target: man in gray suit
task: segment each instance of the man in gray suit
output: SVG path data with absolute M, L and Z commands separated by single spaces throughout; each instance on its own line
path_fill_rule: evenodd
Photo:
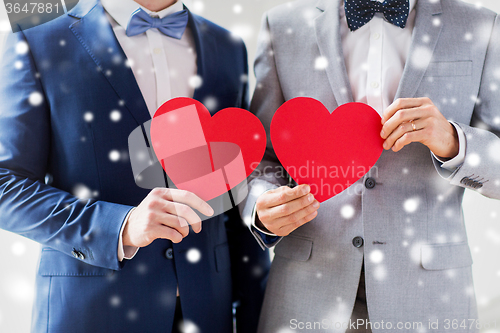
M 454 0 L 388 0 L 383 3 L 369 0 L 300 0 L 271 10 L 264 17 L 255 69 L 257 85 L 251 108 L 262 120 L 269 136 L 270 124 L 275 111 L 286 101 L 299 96 L 313 97 L 322 102 L 331 112 L 341 105 L 353 101 L 368 103 L 382 115 L 384 151 L 375 166 L 352 187 L 363 191 L 345 191 L 319 205 L 307 184 L 289 188 L 270 141 L 264 159 L 250 182 L 250 195 L 240 207 L 243 217 L 262 246 L 276 248 L 259 327 L 259 332 L 346 331 L 477 332 L 484 323 L 478 321 L 471 269 L 472 261 L 462 214 L 462 197 L 466 187 L 491 198 L 500 198 L 500 20 L 495 13 Z

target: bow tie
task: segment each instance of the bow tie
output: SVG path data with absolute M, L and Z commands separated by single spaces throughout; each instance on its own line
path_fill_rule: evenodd
M 140 8 L 132 14 L 126 29 L 126 35 L 130 37 L 146 32 L 149 28 L 156 28 L 164 34 L 172 38 L 181 39 L 188 22 L 188 13 L 186 9 L 169 15 L 161 19 L 152 17 L 146 13 L 143 9 Z
M 376 12 L 382 13 L 389 23 L 393 24 L 401 28 L 405 28 L 409 13 L 409 0 L 386 0 L 382 3 L 376 0 L 344 0 L 345 12 L 348 25 L 350 30 L 354 31 L 360 28 L 369 22 L 374 16 Z

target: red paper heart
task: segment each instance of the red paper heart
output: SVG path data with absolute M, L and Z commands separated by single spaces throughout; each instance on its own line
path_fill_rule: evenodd
M 382 144 L 384 140 L 379 136 L 382 128 L 380 115 L 372 108 L 364 103 L 351 103 L 342 105 L 330 114 L 322 103 L 312 98 L 299 97 L 286 102 L 276 111 L 271 124 L 271 138 L 274 149 L 278 158 L 287 171 L 298 184 L 311 184 L 311 191 L 319 202 L 323 202 L 346 189 L 366 174 L 377 161 L 383 150 Z
M 212 117 L 204 105 L 196 100 L 188 98 L 175 98 L 163 104 L 156 112 L 151 123 L 151 140 L 154 151 L 164 170 L 178 188 L 190 191 L 196 194 L 206 202 L 227 192 L 242 182 L 259 164 L 263 156 L 266 145 L 266 134 L 262 124 L 253 114 L 243 109 L 235 108 L 227 108 L 218 112 Z

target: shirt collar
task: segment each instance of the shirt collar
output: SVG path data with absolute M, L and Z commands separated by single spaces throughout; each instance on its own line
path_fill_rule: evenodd
M 409 3 L 410 4 L 409 9 L 409 13 L 411 13 L 413 9 L 414 9 L 416 4 L 418 0 L 410 0 Z
M 177 1 L 170 6 L 158 12 L 153 12 L 140 5 L 132 0 L 101 0 L 102 6 L 111 17 L 122 27 L 126 29 L 131 16 L 137 9 L 141 8 L 147 13 L 152 16 L 154 15 L 160 17 L 158 18 L 163 18 L 173 13 L 180 11 L 184 9 L 182 1 Z

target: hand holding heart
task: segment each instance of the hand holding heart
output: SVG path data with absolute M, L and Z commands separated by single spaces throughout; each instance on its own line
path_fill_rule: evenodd
M 395 152 L 399 151 L 405 146 L 413 142 L 420 142 L 429 148 L 436 156 L 447 159 L 455 157 L 458 154 L 459 148 L 458 136 L 454 127 L 441 113 L 429 98 L 413 98 L 409 99 L 398 99 L 390 106 L 385 111 L 382 120 L 383 127 L 380 135 L 385 141 L 383 147 L 387 150 L 391 149 Z
M 195 209 L 207 217 L 215 215 L 214 210 L 207 202 L 215 205 L 218 214 L 237 204 L 235 195 L 224 200 L 224 195 L 229 191 L 233 190 L 238 193 L 247 187 L 238 186 L 246 181 L 246 177 L 254 170 L 261 160 L 266 147 L 266 134 L 263 126 L 257 117 L 247 110 L 236 108 L 227 108 L 212 115 L 202 103 L 193 99 L 180 97 L 169 100 L 158 109 L 151 121 L 150 130 L 151 144 L 157 159 L 177 189 L 159 188 L 152 190 L 144 200 L 130 214 L 123 233 L 123 244 L 127 246 L 145 247 L 156 239 L 168 239 L 177 244 L 189 234 L 189 225 L 195 233 L 201 232 L 201 220 Z M 146 131 L 146 126 L 141 131 Z M 216 200 L 222 197 L 221 201 Z
M 383 141 L 379 134 L 382 128 L 380 115 L 368 105 L 360 103 L 350 103 L 342 105 L 331 112 L 318 100 L 305 97 L 297 97 L 286 102 L 276 111 L 272 119 L 270 130 L 272 144 L 277 157 L 290 176 L 299 184 L 310 184 L 311 192 L 319 202 L 323 202 L 344 191 L 361 178 L 374 166 L 383 151 L 382 145 Z
M 257 226 L 262 229 L 264 228 L 278 236 L 285 236 L 301 226 L 315 218 L 320 204 L 310 192 L 310 185 L 300 185 L 294 188 L 284 186 L 266 192 L 258 198 L 256 205 L 256 211 L 258 219 L 256 219 Z
M 346 177 L 333 179 L 302 176 L 293 171 L 302 166 L 309 159 L 327 166 L 339 166 L 347 168 L 364 166 L 368 171 L 375 163 L 382 152 L 382 147 L 387 150 L 399 151 L 405 146 L 413 142 L 419 142 L 425 145 L 437 156 L 444 158 L 452 158 L 458 154 L 458 137 L 455 129 L 428 98 L 398 99 L 385 111 L 381 123 L 383 128 L 377 127 L 378 114 L 368 106 L 357 103 L 346 104 L 329 114 L 320 102 L 305 98 L 298 98 L 286 102 L 274 115 L 271 127 L 271 138 L 276 153 L 281 163 L 299 184 L 306 184 L 320 188 L 320 184 L 331 183 L 335 189 L 337 185 L 352 184 L 364 175 L 346 173 Z M 262 194 L 258 199 L 256 205 L 257 218 L 256 225 L 261 228 L 265 228 L 278 236 L 285 236 L 316 217 L 320 203 L 341 192 L 327 193 L 311 193 L 311 186 L 301 185 L 293 189 L 282 187 Z M 363 131 L 352 136 L 354 126 Z M 338 152 L 330 155 L 326 152 Z
M 195 233 L 199 233 L 202 227 L 200 217 L 195 213 L 193 209 L 197 210 L 203 214 L 209 216 L 213 215 L 214 211 L 207 203 L 191 192 L 175 189 L 161 188 L 157 188 L 152 190 L 144 200 L 132 212 L 124 229 L 123 236 L 123 242 L 124 246 L 144 247 L 150 244 L 157 239 L 168 239 L 175 243 L 181 242 L 183 238 L 189 234 L 189 224 Z

